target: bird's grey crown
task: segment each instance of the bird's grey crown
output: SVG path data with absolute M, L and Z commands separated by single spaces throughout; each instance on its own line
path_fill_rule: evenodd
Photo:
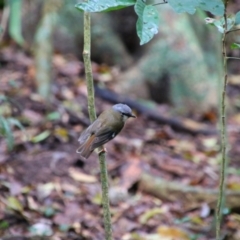
M 120 104 L 117 104 L 112 107 L 114 110 L 119 112 L 123 114 L 131 116 L 132 115 L 132 111 L 130 107 L 128 105 L 119 103 Z

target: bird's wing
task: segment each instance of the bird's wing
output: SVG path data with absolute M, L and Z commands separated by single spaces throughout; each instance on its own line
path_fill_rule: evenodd
M 81 156 L 85 159 L 87 159 L 90 155 L 94 149 L 92 149 L 92 145 L 95 139 L 95 136 L 93 135 L 91 135 L 84 143 L 80 145 L 76 152 L 81 154 Z
M 97 129 L 99 128 L 101 124 L 98 120 L 98 119 L 96 120 L 86 129 L 82 132 L 78 140 L 80 145 L 84 143 L 88 140 L 91 135 L 95 134 L 96 130 Z
M 114 131 L 110 128 L 106 128 L 102 131 L 100 131 L 95 134 L 95 139 L 92 145 L 92 149 L 94 149 L 101 146 L 106 143 L 112 139 L 116 136 L 118 132 Z

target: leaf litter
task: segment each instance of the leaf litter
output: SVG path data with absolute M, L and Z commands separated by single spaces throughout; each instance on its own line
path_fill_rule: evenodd
M 0 55 L 0 62 L 4 62 L 5 67 L 0 69 L 1 81 L 0 94 L 11 98 L 17 105 L 0 105 L 0 111 L 12 115 L 22 123 L 26 132 L 24 133 L 16 127 L 12 128 L 15 145 L 13 151 L 8 151 L 4 138 L 0 139 L 0 237 L 15 236 L 27 237 L 36 235 L 53 239 L 104 239 L 104 230 L 102 222 L 101 191 L 97 154 L 93 153 L 87 161 L 81 160 L 75 152 L 78 145 L 77 139 L 80 133 L 89 122 L 87 111 L 86 86 L 83 80 L 83 64 L 73 57 L 69 59 L 58 54 L 54 56 L 54 61 L 55 78 L 53 84 L 53 102 L 49 105 L 36 94 L 33 59 L 15 49 L 5 48 Z M 147 194 L 144 189 L 139 188 L 139 183 L 142 179 L 143 174 L 148 174 L 158 181 L 162 179 L 182 186 L 201 187 L 205 189 L 216 189 L 218 185 L 219 143 L 217 136 L 208 137 L 197 135 L 197 136 L 176 132 L 168 126 L 160 125 L 152 121 L 148 121 L 142 116 L 138 116 L 137 120 L 129 122 L 120 135 L 114 140 L 107 144 L 107 159 L 109 174 L 110 195 L 112 214 L 114 239 L 133 240 L 167 239 L 184 240 L 188 239 L 209 240 L 212 236 L 214 218 L 212 205 L 206 197 L 187 206 L 181 194 L 171 191 L 167 192 L 173 201 L 157 197 L 153 194 Z M 236 130 L 239 123 L 237 114 L 233 114 L 229 120 L 229 140 L 232 147 L 229 154 L 230 160 L 230 173 L 226 189 L 240 193 L 239 157 L 240 150 L 239 145 L 240 138 Z M 223 218 L 223 229 L 230 240 L 239 235 L 239 212 L 234 210 L 239 208 L 240 202 L 238 206 L 228 206 L 229 210 Z M 112 76 L 114 70 L 105 65 L 101 66 L 94 63 L 94 74 L 100 82 L 113 85 Z M 112 105 L 96 97 L 96 102 L 98 113 Z M 213 119 L 214 113 L 207 113 Z M 17 106 L 17 112 L 12 111 Z

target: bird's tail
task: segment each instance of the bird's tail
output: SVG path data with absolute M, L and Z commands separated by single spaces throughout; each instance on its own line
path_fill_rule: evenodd
M 94 149 L 92 149 L 93 140 L 95 139 L 93 135 L 89 137 L 88 140 L 81 145 L 79 147 L 76 151 L 78 153 L 85 159 L 86 159 L 90 156 Z

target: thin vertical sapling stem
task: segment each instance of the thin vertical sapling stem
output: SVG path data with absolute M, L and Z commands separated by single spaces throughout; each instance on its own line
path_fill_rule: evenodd
M 85 72 L 87 84 L 88 98 L 88 110 L 91 122 L 92 122 L 96 119 L 96 115 L 94 95 L 94 90 L 92 70 L 91 63 L 91 50 L 90 46 L 91 42 L 91 27 L 90 29 L 91 24 L 90 13 L 86 12 L 84 12 L 84 45 L 83 56 L 85 68 Z M 108 187 L 108 176 L 106 163 L 105 154 L 103 150 L 103 146 L 102 148 L 101 146 L 99 155 L 100 171 L 102 191 L 103 218 L 104 222 L 105 232 L 105 239 L 108 240 L 112 240 L 112 230 L 111 217 L 109 200 L 108 193 L 109 192 Z
M 87 87 L 88 95 L 87 100 L 88 98 L 88 107 L 89 117 L 91 122 L 95 121 L 96 117 L 95 103 L 94 90 L 93 80 L 91 62 L 91 46 L 90 48 L 91 42 L 91 24 L 90 13 L 84 12 L 84 43 L 83 56 L 85 68 L 85 72 Z
M 52 0 L 43 0 L 42 16 L 40 22 L 34 37 L 34 57 L 36 73 L 36 80 L 38 93 L 42 96 L 41 97 L 48 101 L 51 99 L 51 93 L 52 71 L 53 45 L 53 32 L 56 27 L 58 22 L 59 10 L 62 8 L 63 0 L 58 1 Z
M 226 113 L 225 109 L 226 103 L 226 89 L 228 81 L 227 68 L 227 60 L 226 47 L 227 25 L 227 8 L 228 0 L 225 0 L 224 5 L 224 22 L 225 22 L 223 35 L 222 36 L 222 46 L 223 66 L 224 74 L 222 90 L 221 99 L 220 121 L 221 137 L 221 156 L 222 154 L 221 163 L 220 175 L 219 192 L 218 201 L 216 211 L 216 240 L 220 240 L 221 238 L 221 226 L 222 212 L 224 193 L 225 188 L 226 168 L 226 147 L 227 143 L 226 138 Z
M 10 8 L 8 4 L 5 1 L 4 3 L 4 7 L 2 15 L 2 18 L 0 24 L 0 42 L 1 42 L 4 35 L 6 31 L 7 26 L 10 12 Z

